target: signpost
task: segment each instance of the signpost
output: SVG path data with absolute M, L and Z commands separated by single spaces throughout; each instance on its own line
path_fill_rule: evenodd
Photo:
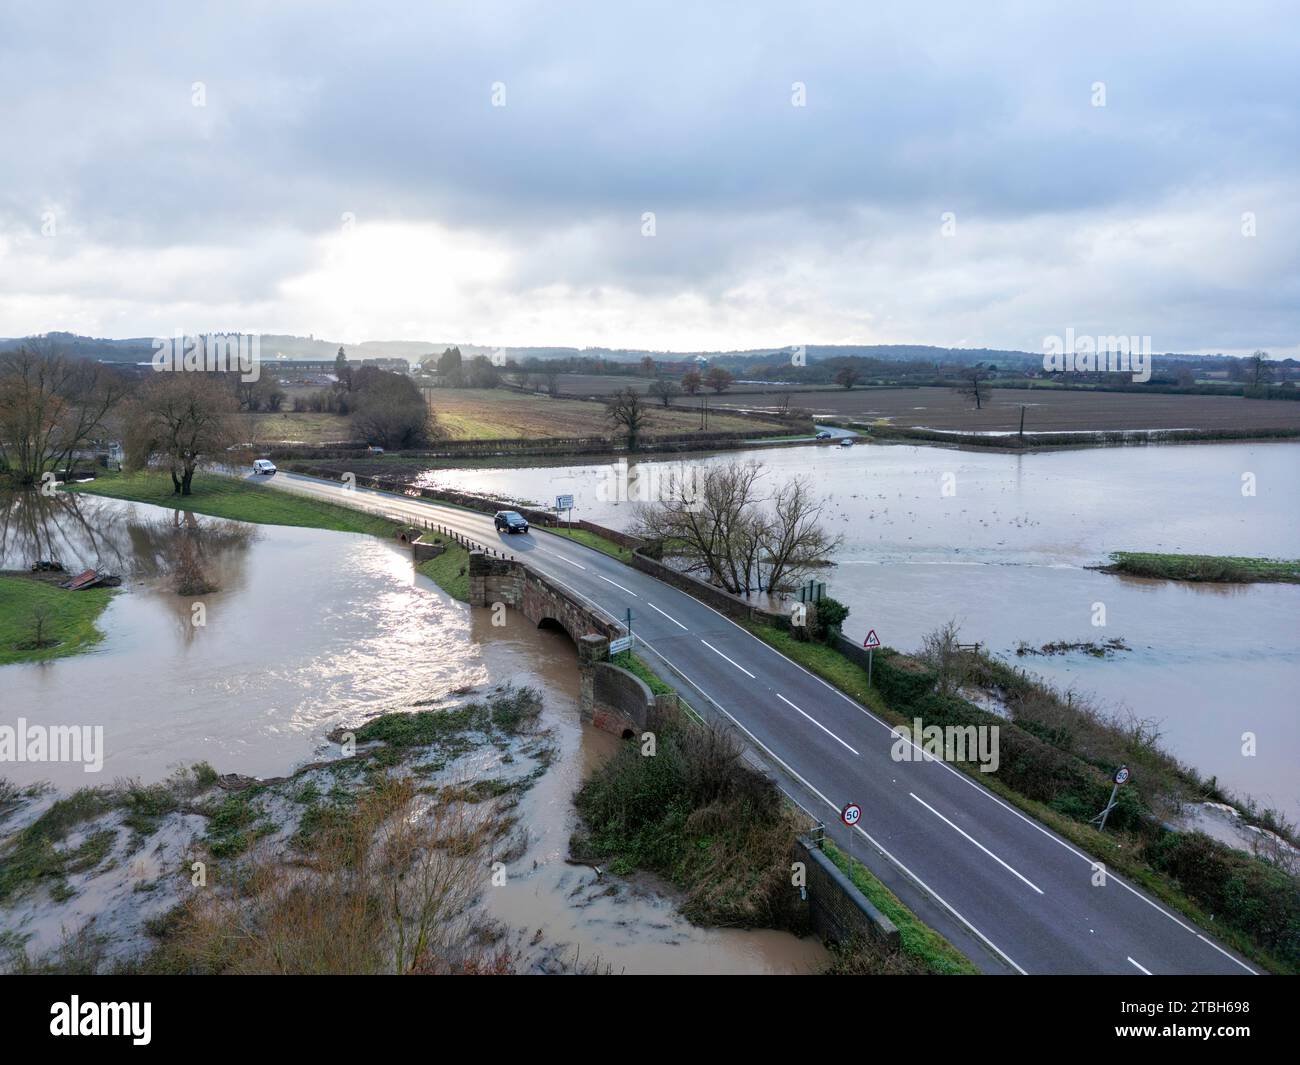
M 867 636 L 864 640 L 863 646 L 868 650 L 868 684 L 870 687 L 872 680 L 873 650 L 882 645 L 873 627 L 869 632 Z
M 625 613 L 625 627 L 626 635 L 611 641 L 609 647 L 609 652 L 612 658 L 615 654 L 626 652 L 630 653 L 633 642 L 633 636 L 632 623 L 635 615 L 629 607 Z
M 841 813 L 841 817 L 844 823 L 850 827 L 856 826 L 861 817 L 861 807 L 853 802 L 845 806 Z
M 1121 765 L 1116 771 L 1113 777 L 1113 786 L 1110 798 L 1105 808 L 1096 816 L 1089 823 L 1098 823 L 1099 831 L 1103 831 L 1110 811 L 1115 807 L 1119 787 L 1130 779 L 1131 773 L 1127 765 Z
M 567 522 L 570 529 L 572 523 L 571 514 L 574 504 L 574 496 L 570 494 L 556 496 L 555 508 L 557 512 L 564 511 L 569 511 Z

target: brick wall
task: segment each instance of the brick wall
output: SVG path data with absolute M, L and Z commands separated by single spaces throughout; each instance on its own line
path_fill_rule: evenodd
M 811 928 L 825 941 L 833 943 L 849 943 L 857 939 L 871 939 L 897 949 L 900 935 L 895 925 L 869 901 L 833 862 L 805 836 L 799 836 L 795 844 L 792 860 L 804 863 L 806 871 L 807 903 Z
M 639 736 L 645 729 L 656 701 L 649 687 L 635 675 L 609 662 L 597 662 L 592 665 L 593 685 L 591 706 L 582 708 L 583 718 L 602 729 L 620 736 L 627 730 Z

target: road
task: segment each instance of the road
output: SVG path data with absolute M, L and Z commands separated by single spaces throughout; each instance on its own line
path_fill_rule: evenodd
M 818 815 L 831 822 L 850 801 L 861 806 L 863 818 L 853 831 L 1009 970 L 1022 973 L 1168 974 L 1183 973 L 1247 974 L 1256 970 L 1182 917 L 1111 873 L 1098 885 L 1093 859 L 946 763 L 927 757 L 898 762 L 890 755 L 896 741 L 887 723 L 695 598 L 596 551 L 544 531 L 510 536 L 496 533 L 491 516 L 281 472 L 262 484 L 376 512 L 436 522 L 515 556 L 619 621 L 632 608 L 636 638 L 688 682 L 683 692 L 694 705 L 704 696 L 808 794 L 811 804 L 825 804 Z

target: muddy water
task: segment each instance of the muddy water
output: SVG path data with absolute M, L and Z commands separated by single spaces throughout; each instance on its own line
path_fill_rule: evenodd
M 1159 722 L 1167 748 L 1225 786 L 1300 819 L 1300 723 L 1295 694 L 1300 688 L 1300 585 L 1214 586 L 1118 578 L 1083 568 L 1103 561 L 1113 549 L 1281 557 L 1300 557 L 1300 493 L 1295 486 L 1300 444 L 1273 443 L 1100 449 L 1013 455 L 906 446 L 805 447 L 705 457 L 703 463 L 754 458 L 766 464 L 773 484 L 792 476 L 806 476 L 828 500 L 827 523 L 845 539 L 828 578 L 829 591 L 852 608 L 845 632 L 860 639 L 873 627 L 885 643 L 910 650 L 933 628 L 956 617 L 966 640 L 978 641 L 1056 682 L 1095 694 L 1102 705 Z M 650 497 L 676 467 L 675 462 L 633 464 L 625 481 L 607 464 L 522 470 L 433 471 L 427 481 L 543 501 L 560 492 L 576 495 L 574 515 L 625 529 L 631 525 L 638 500 Z M 1017 659 L 1013 652 L 1019 641 L 1091 640 L 1121 636 L 1134 650 L 1101 662 L 1085 654 Z M 1250 731 L 1258 738 L 1254 756 L 1242 755 L 1242 735 Z M 1105 607 L 1105 626 L 1094 626 L 1095 603 Z M 1241 491 L 1253 479 L 1255 495 Z
M 495 666 L 505 671 L 528 668 L 540 658 L 562 663 L 562 668 L 548 671 L 545 722 L 556 730 L 560 753 L 550 769 L 524 797 L 519 813 L 531 839 L 527 852 L 512 865 L 506 884 L 489 890 L 485 905 L 493 917 L 522 932 L 523 955 L 534 972 L 556 971 L 576 964 L 619 973 L 812 973 L 825 966 L 827 953 L 818 941 L 765 930 L 702 929 L 691 925 L 675 911 L 672 888 L 650 878 L 599 878 L 590 866 L 567 865 L 568 840 L 576 825 L 571 798 L 584 778 L 613 754 L 621 739 L 579 723 L 575 650 L 565 634 L 520 625 L 503 637 L 489 626 L 490 611 L 474 611 L 474 640 L 492 641 Z M 542 946 L 534 950 L 526 949 L 535 936 Z
M 608 894 L 591 869 L 563 863 L 574 822 L 571 797 L 580 782 L 621 741 L 579 723 L 576 654 L 568 636 L 535 628 L 512 613 L 505 628 L 490 625 L 490 612 L 458 605 L 412 568 L 408 551 L 368 536 L 238 523 L 90 497 L 61 498 L 43 506 L 28 497 L 0 510 L 0 569 L 25 569 L 34 558 L 59 557 L 68 569 L 95 565 L 124 575 L 125 586 L 100 619 L 107 638 L 91 653 L 54 662 L 0 666 L 0 722 L 103 725 L 106 751 L 103 772 L 87 775 L 79 765 L 7 763 L 0 773 L 21 784 L 46 779 L 65 790 L 130 777 L 157 781 L 175 767 L 205 759 L 220 771 L 269 776 L 338 752 L 324 737 L 336 725 L 507 680 L 545 692 L 544 724 L 556 730 L 560 755 L 523 801 L 520 817 L 531 833 L 529 847 L 504 886 L 491 889 L 484 903 L 492 915 L 518 931 L 526 945 L 539 929 L 543 945 L 523 954 L 538 970 L 595 961 L 618 972 L 802 972 L 816 970 L 826 959 L 821 944 L 779 933 L 695 929 L 675 912 L 670 892 L 634 882 Z M 177 576 L 197 573 L 220 590 L 198 598 L 176 594 Z M 193 603 L 205 604 L 205 625 L 194 626 Z

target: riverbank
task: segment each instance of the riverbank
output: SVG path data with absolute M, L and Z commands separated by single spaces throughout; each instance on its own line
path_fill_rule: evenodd
M 124 972 L 161 974 L 506 972 L 514 968 L 524 949 L 510 931 L 496 926 L 476 905 L 497 874 L 522 854 L 526 832 L 513 810 L 554 758 L 553 736 L 540 725 L 542 696 L 534 689 L 500 688 L 437 710 L 403 710 L 333 733 L 337 756 L 274 779 L 222 777 L 203 763 L 148 788 L 134 783 L 82 789 L 62 798 L 36 788 L 0 792 L 5 872 L 0 878 L 0 905 L 5 907 L 4 965 L 9 971 L 52 973 Z
M 1284 560 L 1228 556 L 1148 553 L 1120 551 L 1111 553 L 1112 564 L 1098 567 L 1099 571 L 1131 576 L 1195 582 L 1234 583 L 1258 583 L 1267 582 L 1300 583 L 1300 560 Z
M 97 626 L 114 593 L 112 589 L 100 588 L 72 591 L 59 588 L 56 583 L 20 576 L 0 576 L 0 666 L 14 663 L 43 661 L 83 653 L 102 641 L 105 633 Z
M 1300 439 L 1300 428 L 1135 429 L 1076 432 L 1036 431 L 1022 434 L 1012 431 L 991 432 L 943 430 L 898 426 L 880 422 L 861 422 L 837 419 L 820 423 L 853 430 L 862 434 L 862 442 L 895 443 L 951 447 L 961 450 L 988 450 L 1018 453 L 1082 448 L 1201 443 L 1251 443 Z
M 103 474 L 90 481 L 66 485 L 64 490 L 178 509 L 251 523 L 314 528 L 344 532 L 355 532 L 390 537 L 399 529 L 397 523 L 376 515 L 288 493 L 268 492 L 235 477 L 199 472 L 194 475 L 191 496 L 175 494 L 169 477 L 156 471 L 131 474 Z

